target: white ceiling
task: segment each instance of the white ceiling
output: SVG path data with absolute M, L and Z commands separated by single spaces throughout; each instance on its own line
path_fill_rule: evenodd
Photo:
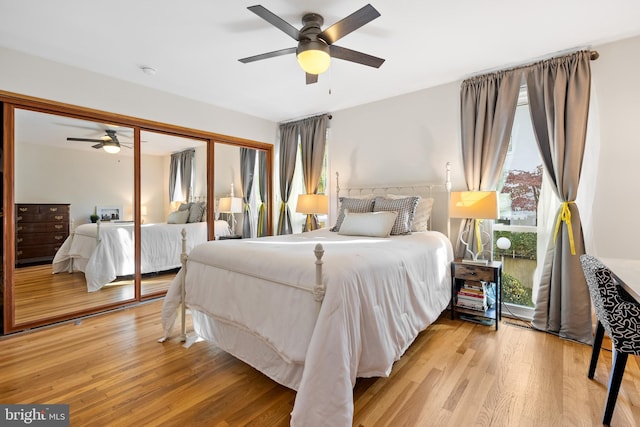
M 317 12 L 325 18 L 325 28 L 364 6 L 367 0 L 236 0 L 232 1 L 214 0 L 112 0 L 105 2 L 78 0 L 0 0 L 0 45 L 59 62 L 274 121 L 281 121 L 324 112 L 330 112 L 459 80 L 480 72 L 524 63 L 567 50 L 592 46 L 640 34 L 640 0 L 454 0 L 444 1 L 408 0 L 370 0 L 381 16 L 340 40 L 335 44 L 387 59 L 379 70 L 335 59 L 328 72 L 320 75 L 318 84 L 305 85 L 305 77 L 292 54 L 249 64 L 238 63 L 239 58 L 295 46 L 297 42 L 245 8 L 255 4 L 262 5 L 297 28 L 304 12 Z M 142 73 L 141 66 L 151 66 L 158 71 L 152 76 Z

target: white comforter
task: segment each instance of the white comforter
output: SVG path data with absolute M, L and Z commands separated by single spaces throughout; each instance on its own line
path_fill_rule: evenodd
M 389 238 L 347 237 L 323 230 L 294 235 L 235 241 L 211 242 L 196 247 L 189 256 L 186 278 L 186 304 L 194 314 L 194 329 L 279 382 L 298 391 L 290 424 L 297 426 L 351 426 L 353 411 L 352 390 L 357 377 L 386 376 L 420 331 L 437 319 L 450 300 L 450 263 L 453 257 L 449 239 L 436 231 Z M 216 331 L 203 323 L 203 314 L 223 325 L 235 325 L 241 334 L 250 334 L 257 340 L 260 348 L 274 350 L 286 364 L 301 367 L 301 375 L 290 375 L 265 363 L 261 355 L 234 350 L 234 341 L 228 337 L 208 337 Z M 315 302 L 311 291 L 315 282 L 314 245 L 319 242 L 324 246 L 323 282 L 327 285 L 323 304 Z M 169 290 L 163 308 L 163 324 L 166 337 L 172 327 L 179 302 L 179 274 Z
M 72 235 L 68 237 L 56 254 L 53 261 L 53 273 L 68 272 L 72 265 L 74 271 L 84 271 L 89 292 L 97 291 L 120 276 L 126 276 L 135 274 L 133 223 L 117 223 L 103 222 L 100 226 L 100 241 L 97 240 L 97 224 L 84 224 L 77 227 Z M 207 222 L 179 224 L 158 223 L 154 224 L 142 224 L 141 229 L 141 274 L 168 270 L 180 267 L 180 260 L 182 240 L 181 230 L 186 229 L 188 234 L 187 249 L 191 250 L 196 245 L 207 241 Z M 227 222 L 222 221 L 220 226 L 216 220 L 216 235 L 229 235 Z

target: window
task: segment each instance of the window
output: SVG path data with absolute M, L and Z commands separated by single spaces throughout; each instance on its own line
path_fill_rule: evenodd
M 497 259 L 503 260 L 503 303 L 506 304 L 505 313 L 518 311 L 518 316 L 530 317 L 533 305 L 532 298 L 533 277 L 537 264 L 537 211 L 542 185 L 543 167 L 530 117 L 526 88 L 524 85 L 521 89 L 512 130 L 510 144 L 498 189 L 500 196 L 500 217 L 494 225 L 494 245 L 501 236 L 510 240 L 510 249 L 493 248 Z

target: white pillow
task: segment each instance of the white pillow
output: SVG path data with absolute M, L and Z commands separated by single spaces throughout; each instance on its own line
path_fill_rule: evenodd
M 180 210 L 172 212 L 171 212 L 168 217 L 167 222 L 169 224 L 186 224 L 189 217 L 189 210 Z
M 351 213 L 347 211 L 345 214 L 344 219 L 337 234 L 344 235 L 378 237 L 389 237 L 393 226 L 397 216 L 397 212 L 393 211 L 386 211 L 363 213 Z

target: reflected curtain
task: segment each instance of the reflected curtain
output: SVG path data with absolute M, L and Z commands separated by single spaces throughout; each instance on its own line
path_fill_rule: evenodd
M 279 183 L 281 199 L 278 222 L 277 235 L 292 234 L 291 215 L 288 205 L 288 201 L 291 191 L 296 160 L 298 137 L 297 127 L 295 123 L 285 123 L 280 126 L 280 145 L 279 166 L 280 176 Z
M 170 164 L 169 183 L 169 198 L 171 202 L 178 201 L 186 201 L 190 200 L 194 169 L 195 150 L 193 149 L 171 154 Z M 180 177 L 180 189 L 184 200 L 176 200 L 175 195 L 178 173 Z
M 589 105 L 591 76 L 590 67 L 590 52 L 581 51 L 573 54 L 541 62 L 530 67 L 525 73 L 527 84 L 532 122 L 544 165 L 556 194 L 561 201 L 561 205 L 556 215 L 552 240 L 549 244 L 535 306 L 533 324 L 535 328 L 557 334 L 561 337 L 588 343 L 592 342 L 590 298 L 578 256 L 584 253 L 584 242 L 579 210 L 575 203 L 584 153 Z
M 258 162 L 258 193 L 261 200 L 260 200 L 256 233 L 257 237 L 262 237 L 267 235 L 267 180 L 263 178 L 267 177 L 266 158 L 266 152 L 261 150 L 257 152 Z
M 522 70 L 517 69 L 482 75 L 463 81 L 461 88 L 461 138 L 463 170 L 468 191 L 496 191 L 509 145 L 521 80 Z M 457 241 L 455 251 L 457 257 L 464 258 L 465 248 L 460 241 L 460 235 L 470 225 L 467 219 L 462 222 Z M 467 237 L 470 248 L 477 245 L 474 233 L 470 233 Z M 488 234 L 492 236 L 491 227 L 489 227 Z M 492 246 L 492 237 L 488 243 Z
M 251 226 L 251 211 L 249 203 L 253 187 L 256 160 L 256 150 L 250 148 L 240 147 L 240 176 L 243 195 L 243 225 L 242 238 L 248 238 L 252 237 Z
M 302 168 L 306 194 L 316 194 L 322 171 L 324 162 L 326 146 L 326 136 L 328 119 L 328 115 L 324 115 L 308 118 L 299 122 Z M 311 229 L 318 229 L 318 224 L 317 217 L 314 213 L 311 217 Z

